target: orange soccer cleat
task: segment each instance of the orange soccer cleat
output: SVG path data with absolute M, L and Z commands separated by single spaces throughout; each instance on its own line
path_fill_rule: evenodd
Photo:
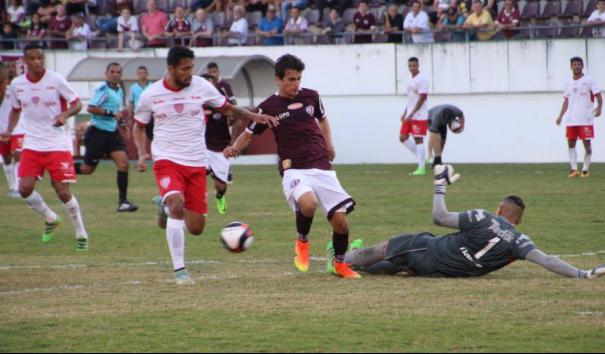
M 333 264 L 334 270 L 334 274 L 341 278 L 350 279 L 360 279 L 361 277 L 358 273 L 351 269 L 347 263 L 341 262 L 336 262 L 336 260 Z
M 309 242 L 303 242 L 297 239 L 295 249 L 296 256 L 294 260 L 295 267 L 301 272 L 308 272 L 309 268 L 309 257 L 310 259 L 309 251 L 310 245 L 309 247 Z

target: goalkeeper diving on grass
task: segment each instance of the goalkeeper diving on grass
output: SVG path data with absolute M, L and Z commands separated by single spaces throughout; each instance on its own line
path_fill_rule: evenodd
M 605 275 L 605 265 L 589 270 L 580 270 L 554 256 L 550 256 L 539 250 L 528 236 L 517 231 L 515 227 L 521 223 L 525 207 L 523 200 L 516 196 L 507 196 L 500 204 L 495 214 L 482 210 L 471 210 L 459 213 L 447 211 L 445 199 L 448 186 L 458 180 L 461 175 L 455 174 L 452 165 L 437 165 L 434 170 L 434 179 L 435 189 L 432 216 L 435 224 L 460 231 L 441 237 L 437 237 L 429 233 L 399 235 L 374 247 L 364 248 L 362 240 L 357 240 L 351 244 L 351 251 L 346 254 L 345 260 L 353 269 L 372 274 L 395 274 L 403 272 L 413 276 L 430 277 L 470 277 L 481 276 L 498 270 L 517 260 L 524 260 L 532 262 L 560 275 L 571 278 L 591 279 Z M 332 246 L 328 244 L 328 254 L 333 255 Z

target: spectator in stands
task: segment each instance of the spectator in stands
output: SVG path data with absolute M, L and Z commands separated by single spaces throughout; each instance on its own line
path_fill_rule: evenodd
M 140 32 L 138 22 L 135 17 L 131 15 L 130 9 L 126 8 L 122 8 L 121 15 L 118 19 L 117 27 L 118 35 L 118 49 L 119 51 L 123 50 L 126 46 L 133 50 L 138 50 L 141 46 L 141 42 L 137 38 Z M 128 40 L 126 43 L 126 38 L 128 35 Z
M 520 21 L 520 14 L 518 10 L 514 5 L 513 0 L 505 0 L 503 9 L 500 12 L 495 22 L 497 30 L 500 31 L 505 38 L 511 38 L 517 35 L 518 31 L 514 30 L 514 28 L 519 27 Z
M 143 36 L 146 38 L 148 47 L 166 47 L 166 40 L 164 37 L 164 31 L 168 23 L 168 16 L 162 11 L 158 10 L 156 0 L 148 0 L 147 4 L 148 12 L 142 15 L 140 20 Z
M 234 16 L 234 20 L 227 35 L 229 45 L 243 45 L 246 43 L 248 32 L 248 23 L 246 19 L 246 13 L 244 7 L 240 5 L 236 5 L 233 9 Z
M 403 43 L 403 34 L 397 34 L 392 32 L 403 32 L 404 28 L 404 19 L 402 15 L 398 13 L 398 7 L 395 3 L 388 6 L 387 12 L 385 16 L 385 21 L 384 32 L 388 34 L 387 42 L 392 43 Z
M 51 20 L 56 14 L 57 13 L 56 8 L 56 1 L 52 0 L 39 0 L 39 4 L 36 11 L 41 17 L 42 22 L 46 24 L 48 24 Z
M 372 34 L 358 34 L 375 30 L 376 20 L 374 16 L 369 11 L 367 0 L 361 0 L 358 7 L 358 12 L 354 16 L 353 21 L 355 28 L 355 32 L 354 43 L 372 43 Z
M 332 9 L 329 14 L 329 19 L 324 28 L 322 32 L 323 35 L 327 35 L 330 43 L 335 44 L 344 44 L 344 36 L 343 34 L 346 30 L 346 23 L 341 19 L 339 15 L 338 10 Z
M 497 11 L 496 0 L 479 0 L 482 4 L 485 11 L 489 12 L 493 19 L 497 17 L 498 13 Z
M 412 10 L 407 15 L 404 22 L 404 28 L 405 32 L 410 33 L 412 38 L 412 43 L 433 43 L 434 41 L 433 35 L 431 31 L 429 19 L 427 13 L 421 10 L 421 4 L 419 0 L 412 0 Z
M 457 5 L 458 13 L 462 15 L 466 18 L 470 13 L 472 6 L 472 1 L 474 0 L 457 0 Z
M 319 21 L 322 23 L 323 19 L 324 8 L 336 9 L 339 16 L 342 16 L 345 10 L 351 6 L 352 0 L 316 0 L 315 3 L 316 8 L 319 10 L 320 16 Z
M 309 0 L 282 0 L 281 7 L 281 11 L 280 15 L 285 19 L 287 14 L 289 13 L 290 8 L 294 7 L 300 9 L 298 10 L 303 10 L 309 6 Z
M 194 0 L 192 3 L 191 10 L 195 13 L 199 9 L 203 9 L 208 13 L 212 12 L 217 6 L 217 0 Z M 217 9 L 217 11 L 219 10 L 221 9 Z
M 291 37 L 294 39 L 294 42 L 302 42 L 296 40 L 298 36 L 300 40 L 300 35 L 306 32 L 308 28 L 308 23 L 306 19 L 300 15 L 300 10 L 296 7 L 292 7 L 290 10 L 290 18 L 287 23 L 284 29 L 284 33 L 286 34 L 286 38 Z M 293 42 L 289 40 L 289 44 Z
M 192 34 L 192 27 L 191 23 L 185 15 L 185 9 L 181 6 L 176 6 L 174 15 L 172 20 L 170 20 L 166 27 L 165 34 L 166 38 L 174 38 L 174 44 L 181 46 L 190 46 L 190 38 Z
M 12 50 L 17 49 L 16 41 L 18 37 L 18 32 L 17 34 L 16 26 L 9 22 L 5 22 L 2 27 L 2 32 L 0 37 L 1 41 L 0 45 L 2 49 L 8 50 Z
M 86 12 L 86 5 L 88 1 L 89 0 L 66 0 L 64 3 L 66 7 L 66 11 L 69 17 L 70 16 L 77 14 L 85 14 Z
M 593 12 L 589 18 L 588 18 L 586 23 L 592 26 L 595 26 L 593 30 L 593 37 L 605 37 L 605 0 L 599 0 L 597 3 L 597 8 Z
M 27 40 L 41 40 L 38 44 L 42 47 L 45 47 L 45 42 L 41 41 L 46 35 L 46 27 L 41 21 L 41 17 L 37 12 L 32 15 L 31 23 L 26 35 Z
M 50 46 L 51 49 L 68 49 L 68 42 L 63 40 L 67 39 L 66 38 L 67 31 L 72 27 L 72 22 L 66 12 L 65 6 L 61 4 L 56 6 L 56 16 L 52 17 L 48 25 L 48 32 L 53 40 L 51 41 Z
M 106 16 L 98 18 L 96 22 L 97 28 L 100 32 L 104 34 L 109 33 L 114 33 L 118 31 L 117 27 L 118 23 L 118 19 L 121 15 L 123 9 L 128 9 L 132 15 L 134 12 L 133 4 L 132 0 L 106 0 L 106 4 L 105 6 L 106 12 Z
M 249 0 L 248 2 L 247 0 L 246 10 L 248 13 L 260 11 L 264 17 L 265 16 L 266 16 L 268 8 L 270 5 L 270 0 Z
M 456 7 L 456 1 L 454 0 L 434 0 L 433 6 L 433 10 L 436 12 L 438 17 L 441 18 L 441 15 L 447 11 L 450 7 Z
M 438 24 L 437 27 L 440 31 L 448 32 L 448 40 L 459 42 L 466 41 L 466 33 L 463 28 L 466 19 L 463 15 L 459 13 L 457 7 L 450 7 L 447 11 L 447 13 L 442 15 Z
M 88 39 L 92 37 L 92 33 L 89 26 L 85 21 L 83 15 L 79 14 L 74 17 L 73 24 L 70 30 L 66 34 L 66 39 L 69 41 L 71 50 L 85 51 L 88 47 Z
M 192 23 L 192 27 L 193 37 L 192 41 L 191 46 L 201 47 L 205 47 L 212 46 L 213 44 L 214 24 L 212 20 L 204 9 L 198 8 L 195 13 L 195 16 Z
M 493 27 L 493 20 L 491 15 L 488 11 L 484 10 L 482 2 L 477 0 L 472 4 L 472 12 L 467 19 L 465 23 L 464 28 L 470 31 L 470 35 L 471 39 L 475 40 L 479 40 L 483 41 L 491 39 L 495 33 L 494 31 L 489 31 L 489 28 Z
M 22 4 L 22 0 L 11 0 L 11 4 L 7 9 L 6 11 L 8 15 L 9 16 L 8 21 L 14 25 L 18 25 L 25 19 L 26 13 L 25 9 Z
M 282 35 L 282 30 L 284 27 L 282 19 L 278 16 L 276 9 L 273 5 L 269 5 L 266 16 L 262 19 L 260 24 L 256 32 L 262 39 L 261 42 L 265 45 L 284 45 L 284 39 Z

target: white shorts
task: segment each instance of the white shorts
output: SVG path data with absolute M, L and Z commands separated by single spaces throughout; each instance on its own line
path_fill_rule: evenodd
M 208 173 L 214 178 L 224 183 L 231 183 L 232 179 L 231 166 L 229 159 L 224 156 L 222 152 L 216 152 L 207 150 L 207 155 Z
M 317 198 L 320 206 L 329 220 L 336 212 L 351 213 L 355 206 L 355 202 L 351 196 L 343 189 L 338 180 L 335 171 L 330 171 L 315 169 L 289 169 L 284 172 L 282 183 L 284 194 L 289 205 L 295 212 L 298 208 L 298 201 L 301 196 L 308 192 L 313 192 Z

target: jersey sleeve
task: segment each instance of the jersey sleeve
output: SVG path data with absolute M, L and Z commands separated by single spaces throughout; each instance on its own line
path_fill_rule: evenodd
M 224 93 L 228 98 L 230 101 L 234 100 L 235 97 L 230 84 L 226 82 L 224 82 L 223 85 Z
M 418 93 L 421 94 L 427 95 L 429 92 L 429 83 L 428 78 L 424 77 L 420 80 L 419 84 Z
M 596 95 L 600 93 L 600 90 L 598 86 L 597 85 L 596 80 L 595 80 L 592 78 L 591 77 L 590 84 L 590 88 L 593 95 Z
M 149 124 L 152 118 L 152 102 L 151 98 L 149 94 L 149 89 L 141 94 L 134 116 L 136 122 L 140 124 L 145 125 Z
M 466 212 L 459 213 L 459 226 L 460 230 L 464 231 L 482 228 L 493 218 L 489 212 L 479 209 L 474 210 L 470 210 Z
M 70 104 L 75 102 L 79 100 L 79 98 L 75 93 L 71 86 L 69 85 L 67 81 L 63 76 L 57 75 L 58 80 L 57 81 L 57 86 L 59 93 L 63 99 L 64 99 Z
M 12 85 L 11 84 L 8 88 L 8 89 L 10 93 L 9 102 L 11 105 L 12 109 L 17 110 L 21 110 L 21 103 L 17 97 L 15 87 Z
M 520 260 L 524 260 L 529 252 L 537 248 L 531 239 L 525 234 L 521 234 L 518 238 L 511 243 L 513 257 Z
M 107 101 L 108 95 L 104 87 L 104 85 L 96 90 L 95 94 L 89 104 L 91 106 L 95 107 L 99 107 L 104 103 Z
M 200 85 L 201 95 L 203 98 L 203 104 L 213 108 L 222 108 L 228 103 L 228 99 L 220 93 L 216 87 L 215 87 L 205 79 L 201 78 Z
M 318 93 L 317 96 L 315 100 L 316 101 L 314 107 L 314 117 L 320 121 L 324 121 L 327 117 L 323 103 Z
M 268 126 L 264 124 L 260 124 L 253 121 L 251 122 L 250 122 L 246 128 L 246 131 L 251 134 L 255 135 L 259 135 L 263 133 L 268 127 Z M 258 107 L 257 108 L 257 113 L 262 114 L 263 112 L 262 105 Z
M 569 89 L 570 85 L 566 84 L 564 88 L 563 97 L 567 99 L 568 99 L 571 94 L 571 93 Z

